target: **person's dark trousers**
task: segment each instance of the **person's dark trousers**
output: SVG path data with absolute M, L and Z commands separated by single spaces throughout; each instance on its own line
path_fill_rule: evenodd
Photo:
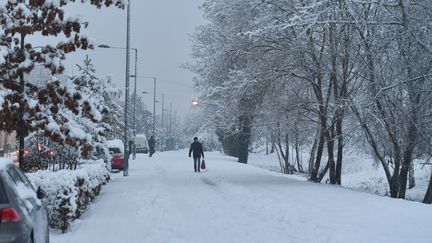
M 194 158 L 194 167 L 196 173 L 197 171 L 200 172 L 200 157 L 195 158 L 194 156 L 193 160 Z

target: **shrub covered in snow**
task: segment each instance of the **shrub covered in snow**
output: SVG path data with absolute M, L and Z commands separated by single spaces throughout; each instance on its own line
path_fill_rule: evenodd
M 47 204 L 49 216 L 49 223 L 50 227 L 59 229 L 66 233 L 72 221 L 80 217 L 93 199 L 100 193 L 101 187 L 109 181 L 110 175 L 106 168 L 102 160 L 98 161 L 87 161 L 75 170 L 60 170 L 55 172 L 51 171 L 38 171 L 34 173 L 28 173 L 27 175 L 34 186 L 43 188 L 47 193 Z
M 221 144 L 214 130 L 210 129 L 201 129 L 198 133 L 194 134 L 200 139 L 200 141 L 203 145 L 204 150 L 209 151 L 216 151 L 221 150 Z

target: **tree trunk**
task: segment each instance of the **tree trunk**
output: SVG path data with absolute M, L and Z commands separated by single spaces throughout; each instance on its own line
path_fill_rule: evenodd
M 320 125 L 319 129 L 320 137 L 318 146 L 316 159 L 312 176 L 312 181 L 317 182 L 319 182 L 318 173 L 320 166 L 322 155 L 324 149 L 324 145 L 326 140 L 326 136 L 328 135 L 327 124 L 326 106 L 324 103 L 324 101 L 321 88 L 321 81 L 317 81 L 320 85 L 317 86 L 320 88 L 315 91 L 319 105 L 319 115 Z
M 311 149 L 310 154 L 308 165 L 308 172 L 311 179 L 312 177 L 312 173 L 314 169 L 314 165 L 315 155 L 317 152 L 319 137 L 319 127 L 316 134 L 316 136 L 315 134 L 313 145 Z
M 319 182 L 318 177 L 318 173 L 320 166 L 321 160 L 325 142 L 324 133 L 323 131 L 320 131 L 319 138 L 318 146 L 317 151 L 317 157 L 316 155 L 314 166 L 311 175 L 311 180 L 315 182 Z
M 390 190 L 390 195 L 392 198 L 396 198 L 398 197 L 399 187 L 400 183 L 399 185 L 399 179 L 398 181 L 399 177 L 397 175 L 393 175 L 389 184 Z
M 285 165 L 287 173 L 288 174 L 292 174 L 294 173 L 291 165 L 289 162 L 289 136 L 287 132 L 285 135 Z
M 338 142 L 337 160 L 336 163 L 335 179 L 337 184 L 340 185 L 341 185 L 341 174 L 342 170 L 343 154 L 343 146 L 344 140 L 343 142 L 342 125 L 342 117 L 339 117 L 339 113 L 337 116 L 336 124 L 336 134 Z
M 336 168 L 335 169 L 334 152 L 334 134 L 333 129 L 334 131 L 334 126 L 332 126 L 331 129 L 331 134 L 329 130 L 328 130 L 324 133 L 326 133 L 327 146 L 329 173 L 330 184 L 336 184 L 335 172 Z
M 321 182 L 323 179 L 325 175 L 329 169 L 329 160 L 326 165 L 320 173 L 319 172 L 318 182 Z
M 406 199 L 405 198 L 407 183 L 408 176 L 409 166 L 403 165 L 401 171 L 399 178 L 399 185 L 400 185 L 399 189 L 399 193 L 398 197 L 404 199 Z
M 410 189 L 414 188 L 416 184 L 415 183 L 415 176 L 414 163 L 411 163 L 409 170 L 409 184 L 408 188 Z
M 332 141 L 328 142 L 328 152 L 329 160 L 328 158 L 329 169 L 329 173 L 330 183 L 332 184 L 336 184 L 335 172 L 336 168 L 335 169 L 334 153 L 333 151 L 334 147 L 334 143 L 335 142 Z
M 300 151 L 298 139 L 298 136 L 296 136 L 295 148 L 296 156 L 296 161 L 297 167 L 299 172 L 301 173 L 305 172 L 303 170 L 302 164 L 301 166 L 300 155 Z
M 407 185 L 408 176 L 409 170 L 411 166 L 412 162 L 412 158 L 413 150 L 411 146 L 412 145 L 408 145 L 411 147 L 405 151 L 404 159 L 402 167 L 399 178 L 400 182 L 399 194 L 398 197 L 404 199 L 405 197 Z
M 427 189 L 425 196 L 423 200 L 423 203 L 430 204 L 432 204 L 432 173 L 431 171 L 431 175 L 428 188 Z
M 292 174 L 292 167 L 289 162 L 289 148 L 288 139 L 289 141 L 288 133 L 285 134 L 285 142 L 282 142 L 280 138 L 281 135 L 279 127 L 279 123 L 278 125 L 278 134 L 277 136 L 278 138 L 276 143 L 277 147 L 276 149 L 281 167 L 281 170 L 283 174 Z
M 240 116 L 240 123 L 242 127 L 239 136 L 238 135 L 239 153 L 238 162 L 242 163 L 247 164 L 248 158 L 250 140 L 251 136 L 251 132 L 252 118 L 248 115 L 244 115 Z
M 271 145 L 270 154 L 271 154 L 275 152 L 275 141 L 273 133 L 271 133 Z
M 269 153 L 269 147 L 268 138 L 268 134 L 266 134 L 266 155 L 270 154 Z
M 25 83 L 24 80 L 24 73 L 20 70 L 19 76 L 19 80 L 20 88 L 19 92 L 21 97 L 19 111 L 19 119 L 18 123 L 17 136 L 19 144 L 19 153 L 18 155 L 19 167 L 25 171 L 27 170 L 27 167 L 24 160 L 24 155 L 25 143 L 24 139 L 26 135 L 25 127 L 24 114 L 24 100 L 23 102 L 24 96 Z M 24 46 L 25 42 L 25 35 L 21 33 L 21 41 L 20 45 L 21 53 L 20 59 L 21 57 L 23 63 L 25 59 L 25 50 Z

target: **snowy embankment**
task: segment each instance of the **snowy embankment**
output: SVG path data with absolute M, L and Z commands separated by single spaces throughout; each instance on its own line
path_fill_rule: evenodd
M 382 166 L 373 160 L 370 156 L 360 153 L 350 152 L 345 155 L 344 158 L 342 174 L 342 186 L 351 189 L 359 191 L 366 192 L 383 196 L 387 196 L 390 194 L 387 180 Z M 428 165 L 422 165 L 422 161 L 415 160 L 414 165 L 416 181 L 416 186 L 411 189 L 407 189 L 406 199 L 414 201 L 422 201 L 426 192 L 429 180 L 431 174 L 432 166 Z M 252 165 L 272 171 L 281 172 L 280 167 L 276 153 L 266 155 L 264 150 L 260 150 L 259 152 L 250 154 L 248 163 Z M 307 168 L 308 151 L 302 154 L 303 168 Z M 289 177 L 301 180 L 307 180 L 307 175 L 299 174 L 297 175 L 289 175 Z M 326 157 L 324 155 L 322 161 L 326 161 Z M 325 183 L 327 177 L 325 177 L 322 182 Z
M 95 243 L 127 242 L 132 243 L 185 242 L 189 243 L 200 242 L 214 243 L 225 242 L 241 243 L 262 242 L 307 242 L 393 242 L 431 242 L 430 234 L 432 206 L 404 200 L 398 200 L 350 190 L 341 187 L 311 183 L 295 180 L 287 176 L 252 166 L 236 163 L 234 158 L 227 157 L 217 153 L 207 153 L 206 158 L 207 170 L 203 173 L 194 173 L 192 160 L 186 157 L 187 151 L 157 153 L 152 159 L 141 155 L 130 164 L 130 176 L 126 177 L 118 176 L 102 190 L 101 195 L 84 215 L 81 221 L 74 223 L 69 233 L 62 235 L 52 234 L 52 241 L 58 243 L 88 242 Z
M 85 163 L 79 166 L 78 170 L 42 171 L 38 171 L 34 173 L 28 173 L 27 175 L 35 188 L 41 187 L 47 194 L 47 206 L 49 217 L 49 221 L 50 227 L 59 229 L 65 232 L 69 227 L 71 222 L 81 216 L 95 196 L 99 194 L 102 185 L 107 183 L 110 178 L 110 174 L 106 168 L 102 160 Z

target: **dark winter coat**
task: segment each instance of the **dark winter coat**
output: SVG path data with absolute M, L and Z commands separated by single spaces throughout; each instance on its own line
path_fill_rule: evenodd
M 150 150 L 154 150 L 155 145 L 155 141 L 153 137 L 151 137 L 148 141 L 148 143 Z
M 190 157 L 192 152 L 193 152 L 193 158 L 200 158 L 202 154 L 203 159 L 204 158 L 204 154 L 202 145 L 201 143 L 197 141 L 198 142 L 193 142 L 190 147 L 189 153 L 189 157 Z

